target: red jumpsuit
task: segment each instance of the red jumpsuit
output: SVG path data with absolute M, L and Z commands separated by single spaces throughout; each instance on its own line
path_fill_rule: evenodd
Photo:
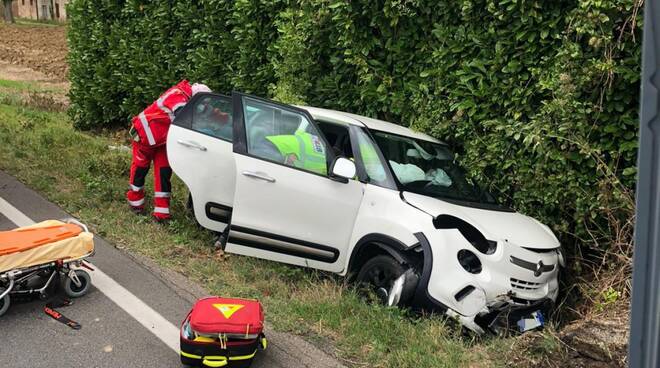
M 171 180 L 172 172 L 168 161 L 166 147 L 167 132 L 174 118 L 174 112 L 185 105 L 192 96 L 192 87 L 186 79 L 164 92 L 158 99 L 137 116 L 132 119 L 132 124 L 140 140 L 133 140 L 133 155 L 130 176 L 129 190 L 126 195 L 130 206 L 136 211 L 144 210 L 145 197 L 144 188 L 146 176 L 149 170 L 152 160 L 154 165 L 154 205 L 153 216 L 159 220 L 170 219 L 170 213 Z

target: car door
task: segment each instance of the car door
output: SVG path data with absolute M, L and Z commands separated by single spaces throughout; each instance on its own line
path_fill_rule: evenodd
M 187 186 L 191 193 L 193 207 L 196 219 L 203 227 L 216 231 L 223 231 L 229 221 L 234 200 L 235 172 L 232 141 L 233 132 L 232 123 L 232 102 L 230 97 L 211 93 L 197 93 L 177 116 L 169 130 L 167 142 L 168 159 L 173 170 Z
M 364 184 L 356 180 L 340 180 L 325 173 L 333 158 L 324 137 L 307 111 L 290 106 L 234 92 L 234 151 L 236 166 L 236 189 L 229 241 L 226 251 L 336 272 L 342 272 L 346 259 L 346 255 L 355 220 L 363 195 Z M 317 156 L 325 156 L 325 163 L 309 168 L 300 165 L 283 156 L 273 143 L 279 139 L 295 139 L 296 132 L 306 136 Z

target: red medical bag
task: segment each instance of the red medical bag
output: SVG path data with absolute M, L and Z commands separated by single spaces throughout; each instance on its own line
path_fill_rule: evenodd
M 180 335 L 181 349 L 181 360 L 183 364 L 198 367 L 249 367 L 259 348 L 266 349 L 267 343 L 263 333 L 264 313 L 261 304 L 255 300 L 210 297 L 198 300 L 182 324 Z

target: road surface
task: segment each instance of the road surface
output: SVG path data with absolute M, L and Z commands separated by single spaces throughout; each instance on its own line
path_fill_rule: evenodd
M 160 367 L 181 367 L 178 354 L 178 327 L 196 299 L 205 295 L 205 291 L 181 276 L 159 268 L 147 260 L 137 258 L 117 249 L 102 238 L 95 236 L 96 255 L 89 260 L 98 271 L 92 272 L 93 287 L 87 296 L 74 300 L 73 306 L 58 308 L 60 312 L 83 325 L 81 330 L 72 330 L 43 313 L 44 301 L 13 302 L 7 314 L 0 318 L 0 367 L 22 368 L 51 367 Z M 59 208 L 0 170 L 0 231 L 7 230 L 48 219 L 59 219 L 71 217 Z M 253 367 L 287 367 L 343 367 L 341 364 L 319 349 L 297 337 L 266 329 L 270 347 L 257 355 Z

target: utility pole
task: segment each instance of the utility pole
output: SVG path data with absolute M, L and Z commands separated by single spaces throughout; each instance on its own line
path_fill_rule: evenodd
M 638 173 L 636 213 L 631 322 L 628 359 L 630 368 L 660 368 L 660 110 L 660 0 L 646 0 L 644 12 L 644 25 L 642 59 L 640 127 L 638 161 Z
M 10 0 L 3 0 L 4 12 L 4 19 L 6 23 L 14 23 L 14 19 L 12 11 L 12 1 Z

